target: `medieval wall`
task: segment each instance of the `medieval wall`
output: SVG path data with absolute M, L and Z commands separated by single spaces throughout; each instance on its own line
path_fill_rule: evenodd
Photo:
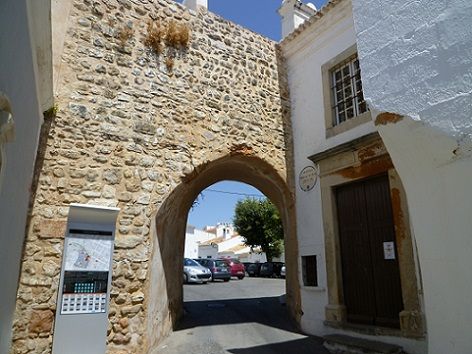
M 278 56 L 275 43 L 207 12 L 192 13 L 170 0 L 107 0 L 101 1 L 75 0 L 70 13 L 59 72 L 56 100 L 58 111 L 50 131 L 25 246 L 13 334 L 13 353 L 50 353 L 65 228 L 70 202 L 120 207 L 115 246 L 108 335 L 109 353 L 144 353 L 149 343 L 147 328 L 161 330 L 163 335 L 171 319 L 161 317 L 159 324 L 149 324 L 148 310 L 158 300 L 149 297 L 151 263 L 154 249 L 158 249 L 152 226 L 153 218 L 176 186 L 210 161 L 239 154 L 243 162 L 246 155 L 260 160 L 275 170 L 283 182 L 292 173 L 286 159 L 291 156 L 290 127 L 285 117 L 288 110 L 288 96 L 284 77 L 279 74 Z M 144 44 L 150 19 L 157 20 L 164 27 L 172 20 L 189 28 L 191 33 L 189 45 L 175 49 L 163 42 L 159 56 Z

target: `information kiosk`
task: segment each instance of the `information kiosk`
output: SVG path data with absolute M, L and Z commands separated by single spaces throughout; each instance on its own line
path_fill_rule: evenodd
M 71 204 L 65 238 L 57 305 L 53 343 L 53 354 L 104 354 L 106 350 L 106 339 L 108 323 L 108 309 L 112 272 L 112 261 L 116 221 L 119 209 L 87 205 Z

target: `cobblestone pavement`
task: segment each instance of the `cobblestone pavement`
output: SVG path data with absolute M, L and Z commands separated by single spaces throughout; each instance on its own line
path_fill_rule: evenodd
M 233 280 L 228 283 L 217 282 L 204 285 L 184 285 L 185 309 L 186 315 L 175 332 L 155 349 L 151 354 L 182 354 L 186 353 L 199 354 L 280 354 L 294 353 L 301 354 L 327 354 L 326 350 L 322 346 L 319 339 L 301 334 L 290 320 L 286 307 L 281 302 L 281 296 L 285 291 L 285 282 L 281 279 L 246 278 L 241 281 Z

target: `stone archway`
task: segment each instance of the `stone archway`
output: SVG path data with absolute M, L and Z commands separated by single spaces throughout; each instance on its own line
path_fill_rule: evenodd
M 161 337 L 170 331 L 172 326 L 182 313 L 183 296 L 181 278 L 182 262 L 184 251 L 185 231 L 188 213 L 193 201 L 203 189 L 221 180 L 233 180 L 249 184 L 261 190 L 276 206 L 280 212 L 284 227 L 286 260 L 288 272 L 286 277 L 287 301 L 292 317 L 298 322 L 300 314 L 300 300 L 298 278 L 297 248 L 294 201 L 286 183 L 272 166 L 258 157 L 248 156 L 241 153 L 236 153 L 218 159 L 200 166 L 177 187 L 173 191 L 158 211 L 155 222 L 153 256 L 151 268 L 148 319 L 149 324 L 153 329 L 149 334 L 151 343 L 159 341 Z M 168 301 L 159 301 L 164 297 Z M 164 295 L 163 288 L 167 289 Z
M 181 290 L 166 279 L 172 276 L 182 251 L 187 212 L 198 192 L 214 181 L 232 179 L 251 184 L 261 190 L 277 205 L 283 216 L 292 266 L 288 267 L 287 284 L 290 292 L 287 300 L 295 317 L 299 316 L 300 302 L 298 295 L 295 226 L 292 196 L 293 182 L 292 132 L 289 114 L 289 101 L 285 69 L 276 43 L 205 11 L 192 12 L 171 0 L 161 0 L 138 5 L 131 1 L 113 0 L 104 2 L 73 0 L 65 29 L 63 50 L 61 71 L 57 75 L 57 114 L 42 147 L 45 152 L 31 214 L 31 223 L 26 236 L 13 332 L 13 351 L 25 353 L 50 352 L 64 237 L 70 203 L 120 207 L 117 223 L 107 339 L 109 353 L 145 353 L 148 347 L 169 332 L 181 309 Z M 145 44 L 151 20 L 164 24 L 173 21 L 188 27 L 192 34 L 188 48 L 176 57 L 173 71 L 168 70 L 162 57 L 156 57 Z

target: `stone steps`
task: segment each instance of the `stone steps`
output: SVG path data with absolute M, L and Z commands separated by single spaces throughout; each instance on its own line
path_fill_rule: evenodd
M 400 346 L 374 341 L 342 335 L 334 334 L 324 336 L 324 347 L 332 354 L 407 354 Z

